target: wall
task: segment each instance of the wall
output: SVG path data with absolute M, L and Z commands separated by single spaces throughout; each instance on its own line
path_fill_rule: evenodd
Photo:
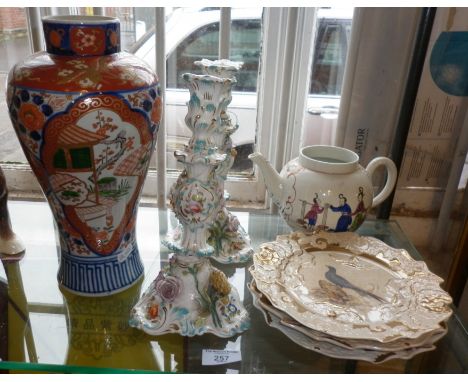
M 27 30 L 27 24 L 26 17 L 25 8 L 15 7 L 6 7 L 0 9 L 0 32 L 7 33 L 11 33 L 18 30 Z

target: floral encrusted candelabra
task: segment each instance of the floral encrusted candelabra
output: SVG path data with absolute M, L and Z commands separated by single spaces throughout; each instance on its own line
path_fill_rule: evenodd
M 204 59 L 194 63 L 201 68 L 205 75 L 201 76 L 186 73 L 183 78 L 187 81 L 191 96 L 188 106 L 189 110 L 185 119 L 187 125 L 191 130 L 193 135 L 188 144 L 188 151 L 194 154 L 215 151 L 226 156 L 219 163 L 215 170 L 216 179 L 211 190 L 222 196 L 217 203 L 216 213 L 205 231 L 208 235 L 207 240 L 209 251 L 203 248 L 201 255 L 207 255 L 221 263 L 242 263 L 250 260 L 253 253 L 249 237 L 239 222 L 236 216 L 227 210 L 226 203 L 227 195 L 224 190 L 224 182 L 237 154 L 232 144 L 231 135 L 237 131 L 238 125 L 233 123 L 227 109 L 232 99 L 232 87 L 236 82 L 235 75 L 242 66 L 242 63 L 225 60 L 212 61 Z M 179 252 L 183 251 L 188 248 L 182 240 L 187 234 L 187 228 L 183 223 L 169 234 L 165 242 L 168 247 Z
M 171 190 L 170 200 L 172 209 L 182 225 L 181 233 L 179 242 L 175 243 L 164 241 L 167 246 L 178 253 L 189 254 L 194 254 L 201 257 L 212 255 L 213 249 L 207 242 L 208 228 L 214 219 L 219 204 L 222 197 L 219 193 L 215 170 L 224 162 L 226 155 L 204 151 L 196 153 L 177 151 L 174 154 L 178 161 L 184 164 L 185 170 L 178 179 L 175 185 Z
M 188 255 L 174 254 L 171 258 L 168 265 L 164 267 L 133 309 L 130 325 L 139 328 L 151 335 L 160 335 L 168 333 L 176 333 L 186 336 L 192 336 L 212 333 L 220 337 L 231 337 L 249 328 L 250 324 L 248 315 L 240 300 L 237 290 L 229 283 L 224 273 L 212 266 L 208 258 Z
M 162 242 L 174 252 L 168 265 L 164 267 L 132 311 L 130 324 L 154 335 L 173 332 L 187 336 L 200 335 L 209 332 L 221 337 L 230 337 L 249 328 L 249 318 L 236 290 L 228 281 L 224 273 L 212 266 L 208 256 L 223 262 L 246 261 L 251 254 L 249 239 L 241 228 L 237 219 L 226 210 L 224 194 L 224 180 L 235 156 L 230 136 L 238 127 L 232 125 L 226 110 L 231 100 L 231 88 L 236 80 L 230 76 L 184 74 L 183 78 L 187 81 L 190 92 L 190 99 L 185 120 L 193 135 L 184 151 L 175 151 L 174 156 L 186 167 L 170 191 L 170 204 L 181 225 Z M 207 65 L 208 61 L 199 62 L 205 69 L 205 73 L 210 73 L 210 66 L 215 65 L 223 73 L 238 69 L 238 65 L 225 60 Z
M 214 252 L 212 258 L 222 263 L 238 263 L 245 262 L 251 259 L 254 251 L 250 244 L 250 238 L 240 224 L 236 216 L 227 210 L 225 196 L 220 201 L 220 207 L 214 221 L 209 229 L 210 234 L 208 241 L 213 247 Z M 219 189 L 222 190 L 224 196 L 224 182 L 237 154 L 236 150 L 233 148 L 231 135 L 236 132 L 239 126 L 233 123 L 226 109 L 232 100 L 231 90 L 234 83 L 230 82 L 227 91 L 227 95 L 224 101 L 219 103 L 220 122 L 214 130 L 212 135 L 213 143 L 220 151 L 226 155 L 224 162 L 217 168 L 216 173 L 218 177 Z M 243 63 L 226 60 L 211 61 L 205 59 L 195 62 L 195 65 L 200 66 L 205 74 L 226 79 L 235 79 L 235 75 L 243 65 Z

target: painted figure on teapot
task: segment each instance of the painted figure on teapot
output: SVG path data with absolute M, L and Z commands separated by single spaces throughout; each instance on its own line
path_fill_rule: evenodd
M 381 157 L 373 159 L 365 169 L 358 163 L 359 159 L 358 155 L 352 151 L 341 147 L 317 145 L 301 148 L 299 157 L 294 159 L 287 163 L 279 175 L 273 168 L 267 160 L 259 153 L 253 153 L 248 157 L 259 167 L 273 201 L 279 206 L 281 215 L 286 221 L 290 227 L 296 230 L 313 230 L 318 228 L 336 232 L 355 231 L 365 219 L 367 211 L 383 202 L 391 194 L 397 179 L 397 170 L 395 164 L 389 158 Z M 385 166 L 387 173 L 387 180 L 385 186 L 379 194 L 374 196 L 372 181 L 372 175 L 379 166 Z

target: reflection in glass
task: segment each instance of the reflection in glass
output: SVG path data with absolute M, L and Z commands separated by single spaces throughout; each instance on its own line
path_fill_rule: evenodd
M 0 281 L 0 296 L 5 297 L 4 301 L 8 301 L 5 310 L 0 303 L 0 323 L 4 322 L 6 314 L 6 331 L 0 330 L 0 343 L 5 344 L 6 349 L 0 348 L 1 351 L 6 353 L 5 359 L 10 361 L 23 362 L 27 361 L 34 363 L 38 362 L 35 343 L 31 326 L 28 303 L 25 295 L 19 261 L 15 260 L 2 260 L 6 276 L 6 283 Z M 6 338 L 2 338 L 6 334 Z

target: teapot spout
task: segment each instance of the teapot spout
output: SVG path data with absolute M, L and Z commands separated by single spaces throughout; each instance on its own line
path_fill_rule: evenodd
M 283 185 L 282 187 L 282 180 L 280 176 L 276 170 L 272 166 L 261 153 L 257 152 L 250 154 L 248 158 L 252 160 L 259 168 L 264 180 L 266 187 L 270 194 L 274 202 L 279 205 L 281 202 Z

